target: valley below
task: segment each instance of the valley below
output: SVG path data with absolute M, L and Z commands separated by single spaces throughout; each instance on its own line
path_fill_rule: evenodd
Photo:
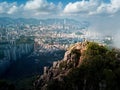
M 59 51 L 55 51 L 52 53 L 51 54 L 47 52 L 41 55 L 41 53 L 39 56 L 35 54 L 33 54 L 33 53 L 27 56 L 23 56 L 23 58 L 19 60 L 18 60 L 10 65 L 10 66 L 1 77 L 1 79 L 11 83 L 15 85 L 16 87 L 17 85 L 16 89 L 26 88 L 26 85 L 28 89 L 29 87 L 32 88 L 33 86 L 32 84 L 36 77 L 42 74 L 43 72 L 43 67 L 46 66 L 51 66 L 53 62 L 54 61 L 61 60 L 63 58 L 65 51 L 66 50 L 57 50 Z M 32 81 L 29 81 L 30 79 Z M 28 82 L 29 82 L 31 83 L 29 84 Z M 27 81 L 25 80 L 29 80 Z

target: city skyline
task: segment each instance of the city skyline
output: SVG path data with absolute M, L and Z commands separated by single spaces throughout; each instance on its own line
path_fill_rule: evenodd
M 88 21 L 90 24 L 89 31 L 101 33 L 107 35 L 111 35 L 117 39 L 116 42 L 119 42 L 119 39 L 118 41 L 120 30 L 119 31 L 120 22 L 119 24 L 120 18 L 120 0 L 1 0 L 0 3 L 0 17 L 4 17 L 19 18 L 35 18 L 39 19 L 56 18 L 67 18 L 74 19 L 80 21 Z

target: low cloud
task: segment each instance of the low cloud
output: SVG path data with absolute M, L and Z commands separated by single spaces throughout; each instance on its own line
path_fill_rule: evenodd
M 76 16 L 79 17 L 83 16 L 84 19 L 84 17 L 88 17 L 92 18 L 90 17 L 94 15 L 97 16 L 104 16 L 102 15 L 112 16 L 119 13 L 120 11 L 120 0 L 112 0 L 108 3 L 103 2 L 103 0 L 79 0 L 75 2 L 69 2 L 66 6 L 65 4 L 64 8 L 62 3 L 58 3 L 57 5 L 52 2 L 48 2 L 47 0 L 27 0 L 25 4 L 18 5 L 17 2 L 9 3 L 5 2 L 1 2 L 0 5 L 0 14 L 2 15 L 4 14 L 8 16 L 25 17 L 30 17 L 37 18 L 35 17 L 41 18 L 42 16 L 45 17 L 50 17 L 52 16 L 57 17 L 61 17 L 61 16 L 65 17 L 69 16 L 72 17 Z
M 83 0 L 81 1 L 75 1 L 77 2 L 67 4 L 64 9 L 64 13 L 67 14 L 74 14 L 89 15 L 96 15 L 100 14 L 101 15 L 102 14 L 111 15 L 116 13 L 120 11 L 120 0 L 111 0 L 110 3 L 106 3 L 102 1 L 104 0 L 91 0 L 85 1 L 87 0 Z
M 50 16 L 54 15 L 58 15 L 62 10 L 62 3 L 58 3 L 56 6 L 54 3 L 50 2 L 50 3 L 46 1 L 48 0 L 29 0 L 24 4 L 19 5 L 15 2 L 11 3 L 3 2 L 0 3 L 0 14 L 2 15 L 4 14 L 8 16 L 8 17 L 12 16 L 19 17 L 30 17 L 34 18 L 43 16 L 47 16 L 45 17 L 52 15 Z
M 83 0 L 81 1 L 79 1 L 72 3 L 67 4 L 65 8 L 64 9 L 64 13 L 69 14 L 73 14 L 78 13 L 76 14 L 85 13 L 89 13 L 90 11 L 94 11 L 97 6 L 98 6 L 98 2 L 97 2 L 94 0 L 87 1 Z
M 13 13 L 17 12 L 18 8 L 18 7 L 14 5 L 15 6 L 13 6 L 9 9 L 7 13 L 9 14 L 13 14 Z
M 113 45 L 118 48 L 120 48 L 120 25 L 119 21 L 120 21 L 119 15 L 117 15 L 109 17 L 105 16 L 101 18 L 102 17 L 93 17 L 88 19 L 88 20 L 90 23 L 90 28 L 89 26 L 88 31 L 91 31 L 89 32 L 94 33 L 95 32 L 100 34 L 101 36 L 99 37 L 103 38 L 103 36 L 112 36 L 113 38 Z
M 41 13 L 42 14 L 54 14 L 59 13 L 59 12 L 61 9 L 62 5 L 60 5 L 60 3 L 57 5 L 56 5 L 53 3 L 52 2 L 48 3 L 47 0 L 31 0 L 25 3 L 27 4 L 24 5 L 24 9 L 30 11 L 28 10 L 32 11 L 36 11 L 36 14 L 40 13 L 39 14 Z
M 0 14 L 4 13 L 8 14 L 12 14 L 16 12 L 18 7 L 17 8 L 17 3 L 13 2 L 15 3 L 11 3 L 3 2 L 1 3 L 0 4 Z
M 114 38 L 113 43 L 114 46 L 118 48 L 120 48 L 120 31 L 119 31 L 112 37 Z

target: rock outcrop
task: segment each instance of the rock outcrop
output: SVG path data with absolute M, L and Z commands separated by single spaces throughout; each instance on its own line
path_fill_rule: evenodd
M 23 56 L 30 54 L 32 51 L 33 53 L 34 45 L 33 43 L 23 43 L 15 45 L 17 44 L 14 42 L 15 43 L 14 45 L 12 41 L 12 43 L 7 41 L 5 42 L 0 42 L 0 53 L 2 50 L 3 54 L 3 56 L 4 57 L 0 58 L 0 76 L 4 73 L 13 62 L 17 62 L 15 61 L 18 60 L 22 58 L 23 58 Z
M 48 81 L 49 82 L 53 80 L 63 81 L 63 78 L 69 73 L 71 69 L 79 66 L 82 61 L 83 56 L 81 55 L 83 55 L 85 50 L 86 50 L 88 42 L 86 41 L 87 42 L 83 42 L 77 43 L 75 44 L 70 46 L 66 52 L 64 56 L 63 60 L 53 62 L 53 66 L 51 67 L 44 67 L 44 71 L 43 75 L 39 76 L 35 82 L 34 81 L 35 90 L 46 90 L 48 85 Z

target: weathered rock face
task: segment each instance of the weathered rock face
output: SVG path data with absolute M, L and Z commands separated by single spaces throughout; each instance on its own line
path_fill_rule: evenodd
M 48 67 L 44 67 L 44 74 L 39 77 L 35 82 L 34 84 L 35 88 L 35 90 L 47 90 L 48 81 L 49 82 L 53 80 L 63 81 L 63 79 L 69 72 L 72 68 L 77 67 L 80 65 L 82 58 L 81 58 L 85 50 L 86 50 L 87 42 L 83 42 L 81 43 L 77 43 L 69 48 L 66 52 L 64 56 L 63 60 L 53 62 L 53 66 L 49 68 Z
M 0 76 L 6 71 L 11 64 L 11 63 L 16 61 L 17 60 L 22 58 L 22 56 L 27 55 L 32 52 L 33 52 L 34 45 L 33 44 L 29 44 L 25 43 L 27 44 L 12 45 L 9 43 L 4 43 L 6 44 L 2 43 L 1 42 L 0 47 L 4 54 L 4 58 L 0 59 Z
M 53 62 L 53 66 L 49 68 L 48 67 L 44 67 L 44 74 L 39 77 L 38 78 L 34 84 L 35 86 L 35 90 L 111 90 L 115 89 L 116 90 L 120 90 L 120 85 L 119 87 L 120 79 L 120 50 L 118 49 L 112 49 L 94 42 L 85 42 L 81 43 L 77 43 L 69 48 L 68 49 L 64 56 L 63 60 Z

